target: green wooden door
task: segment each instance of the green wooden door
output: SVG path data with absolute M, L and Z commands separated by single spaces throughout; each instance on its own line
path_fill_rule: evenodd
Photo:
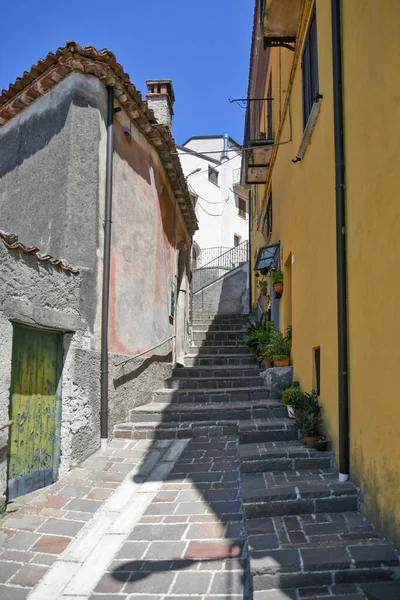
M 62 335 L 45 330 L 14 324 L 12 363 L 10 417 L 14 422 L 10 429 L 9 438 L 8 477 L 8 497 L 11 499 L 52 483 L 55 473 L 54 469 L 58 464 L 56 437 L 58 437 L 59 387 L 59 375 Z

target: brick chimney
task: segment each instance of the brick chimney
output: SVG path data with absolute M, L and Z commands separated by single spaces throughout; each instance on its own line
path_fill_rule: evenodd
M 155 80 L 147 80 L 146 83 L 148 88 L 148 92 L 146 96 L 148 107 L 153 110 L 153 111 L 158 123 L 168 126 L 171 131 L 172 124 L 173 106 L 175 99 L 172 81 L 168 79 L 157 79 Z

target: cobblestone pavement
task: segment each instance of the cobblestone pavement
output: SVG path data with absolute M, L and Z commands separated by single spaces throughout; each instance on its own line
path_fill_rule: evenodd
M 241 496 L 237 438 L 231 437 L 157 442 L 114 440 L 106 451 L 98 452 L 55 484 L 9 505 L 8 513 L 0 524 L 1 547 L 0 562 L 0 599 L 5 600 L 20 600 L 28 597 L 33 600 L 95 599 L 102 600 L 139 598 L 147 600 L 185 600 L 187 594 L 195 594 L 198 600 L 230 599 L 241 600 L 248 597 L 248 576 Z

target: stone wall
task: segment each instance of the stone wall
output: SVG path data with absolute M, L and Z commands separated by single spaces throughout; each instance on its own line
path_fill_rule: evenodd
M 216 314 L 248 314 L 249 310 L 249 294 L 248 281 L 249 265 L 247 263 L 230 272 L 222 278 L 203 289 L 193 295 L 193 301 L 192 308 L 195 310 L 202 310 Z

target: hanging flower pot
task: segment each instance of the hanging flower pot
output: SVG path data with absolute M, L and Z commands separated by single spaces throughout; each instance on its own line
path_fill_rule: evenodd
M 261 287 L 260 292 L 263 296 L 266 296 L 267 292 L 267 288 L 262 288 Z
M 273 285 L 275 293 L 275 295 L 280 297 L 282 295 L 283 291 L 283 282 L 281 281 L 279 282 L 274 282 Z

